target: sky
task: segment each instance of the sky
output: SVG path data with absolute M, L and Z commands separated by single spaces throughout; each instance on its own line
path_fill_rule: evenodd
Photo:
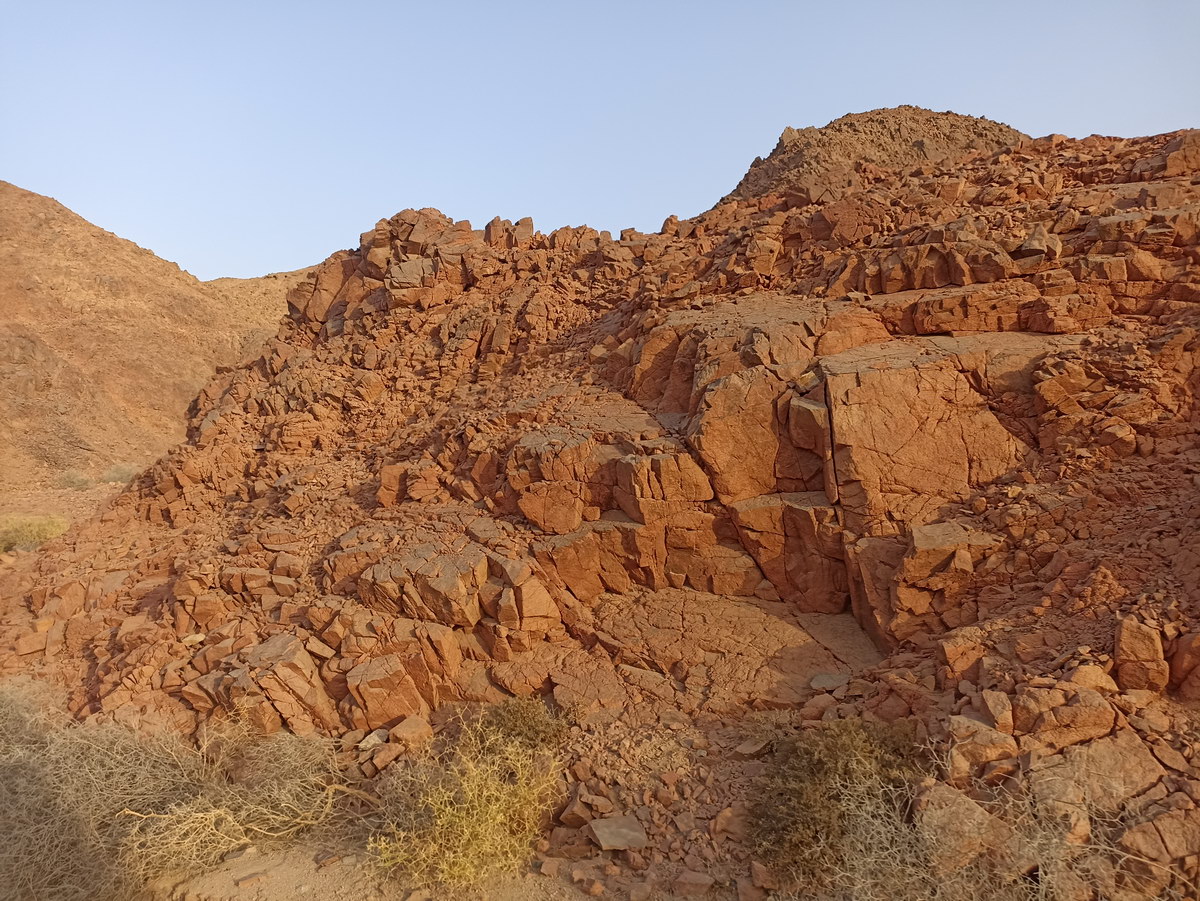
M 811 2 L 620 0 L 605 2 L 375 2 L 362 4 L 273 0 L 124 2 L 0 0 L 0 179 L 52 196 L 92 222 L 146 247 L 202 278 L 246 277 L 313 265 L 400 209 L 430 206 L 480 227 L 495 215 L 514 220 L 529 215 L 543 232 L 564 225 L 657 230 L 668 215 L 694 216 L 731 190 L 756 156 L 769 154 L 784 126 L 822 125 L 844 114 L 904 103 L 994 118 L 1033 135 L 1141 135 L 1200 126 L 1200 4 L 1195 0 L 987 2 Z

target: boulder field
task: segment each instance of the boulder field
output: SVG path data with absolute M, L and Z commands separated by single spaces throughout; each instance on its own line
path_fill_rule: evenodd
M 642 719 L 711 730 L 685 825 L 670 806 L 677 786 L 633 798 L 605 781 L 597 759 L 568 773 L 573 799 L 557 821 L 550 851 L 646 829 L 637 861 L 682 867 L 682 876 L 744 865 L 735 827 L 745 780 L 720 776 L 722 761 L 742 774 L 756 753 L 732 727 L 750 711 L 794 710 L 801 719 L 907 719 L 949 751 L 943 806 L 971 803 L 955 789 L 975 780 L 1025 779 L 1046 803 L 1070 806 L 1075 793 L 1125 817 L 1120 843 L 1145 864 L 1134 897 L 1153 897 L 1160 864 L 1196 874 L 1200 856 L 1200 526 L 1200 130 L 1140 138 L 1029 138 L 995 123 L 904 108 L 840 120 L 836 141 L 794 131 L 714 209 L 651 234 L 564 228 L 542 235 L 529 219 L 474 228 L 425 208 L 382 220 L 289 292 L 289 316 L 255 361 L 217 375 L 191 405 L 187 437 L 103 510 L 1 580 L 0 671 L 34 671 L 67 685 L 74 713 L 189 730 L 239 704 L 265 728 L 353 736 L 418 729 L 448 704 L 539 694 L 616 733 Z M 370 777 L 397 756 L 390 741 L 361 755 Z M 856 152 L 855 132 L 872 136 L 872 154 Z M 608 813 L 626 820 L 586 831 Z

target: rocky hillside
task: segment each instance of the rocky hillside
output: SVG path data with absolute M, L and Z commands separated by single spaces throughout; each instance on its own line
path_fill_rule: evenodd
M 668 219 L 659 232 L 536 231 L 532 222 L 455 223 L 433 210 L 407 210 L 378 223 L 290 292 L 288 321 L 256 360 L 212 380 L 192 407 L 187 440 L 143 475 L 104 515 L 51 545 L 32 574 L 7 580 L 6 669 L 40 671 L 69 684 L 76 713 L 188 729 L 234 705 L 249 705 L 264 727 L 343 734 L 369 777 L 405 752 L 386 738 L 453 702 L 548 694 L 592 731 L 564 778 L 571 796 L 548 840 L 548 856 L 585 856 L 599 833 L 588 822 L 628 812 L 648 837 L 612 864 L 618 873 L 650 866 L 690 890 L 737 879 L 749 898 L 771 885 L 737 827 L 765 743 L 747 740 L 748 713 L 783 709 L 799 723 L 859 716 L 910 723 L 947 750 L 950 819 L 987 817 L 956 785 L 1018 778 L 1081 839 L 1097 810 L 1128 857 L 1107 872 L 1108 897 L 1160 898 L 1173 868 L 1194 875 L 1199 852 L 1200 536 L 1200 410 L 1200 131 L 1133 139 L 1031 139 L 969 119 L 961 131 L 930 131 L 930 157 L 988 139 L 972 156 L 916 163 L 905 131 L 838 192 L 806 196 L 778 153 L 769 191 L 760 162 L 733 196 L 694 220 Z M 650 766 L 636 729 L 667 725 L 673 764 Z M 803 140 L 820 147 L 843 140 L 847 119 Z M 928 120 L 908 109 L 881 117 Z
M 769 157 L 756 159 L 735 189 L 722 201 L 750 199 L 773 193 L 793 193 L 792 203 L 833 200 L 848 190 L 866 186 L 872 167 L 899 168 L 931 165 L 977 153 L 988 154 L 1015 144 L 1028 137 L 1014 128 L 986 119 L 904 106 L 846 115 L 822 127 L 786 128 Z
M 0 476 L 0 494 L 54 485 L 65 471 L 98 478 L 114 466 L 147 464 L 184 435 L 183 421 L 189 402 L 219 366 L 235 364 L 275 332 L 285 309 L 285 292 L 303 273 L 205 284 L 152 253 L 87 222 L 53 200 L 0 181 L 0 415 L 0 453 L 6 461 Z

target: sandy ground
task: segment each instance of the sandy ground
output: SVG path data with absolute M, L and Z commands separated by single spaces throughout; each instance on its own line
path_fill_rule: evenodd
M 377 876 L 365 858 L 358 856 L 326 859 L 330 852 L 312 847 L 260 855 L 252 851 L 227 862 L 215 871 L 173 886 L 163 886 L 160 897 L 165 901 L 289 901 L 306 898 L 322 901 L 567 901 L 588 897 L 563 879 L 554 879 L 532 874 L 514 877 L 475 893 L 458 890 L 415 890 Z

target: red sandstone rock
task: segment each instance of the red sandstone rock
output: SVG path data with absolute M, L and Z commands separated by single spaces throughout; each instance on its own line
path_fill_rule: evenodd
M 1081 790 L 1118 809 L 1193 763 L 1181 738 L 1188 715 L 1158 696 L 1200 697 L 1200 543 L 1196 393 L 1200 359 L 1200 206 L 1191 133 L 1134 139 L 1038 140 L 998 152 L 1008 133 L 985 123 L 933 142 L 948 150 L 978 142 L 982 154 L 934 165 L 897 150 L 896 167 L 838 165 L 818 179 L 779 163 L 811 142 L 792 139 L 730 199 L 691 221 L 668 220 L 661 233 L 609 236 L 584 227 L 539 234 L 528 220 L 473 229 L 431 210 L 405 211 L 367 231 L 357 249 L 336 254 L 290 295 L 291 315 L 255 362 L 217 376 L 193 405 L 188 440 L 133 483 L 103 516 L 69 533 L 6 598 L 5 669 L 45 665 L 74 685 L 77 708 L 132 722 L 161 716 L 188 729 L 236 701 L 272 728 L 406 732 L 444 704 L 543 693 L 600 724 L 637 716 L 739 717 L 748 708 L 793 708 L 804 722 L 866 713 L 884 721 L 909 718 L 950 743 L 951 781 L 1027 779 L 1078 839 L 1091 823 L 1069 811 Z M 559 845 L 590 855 L 583 826 L 615 813 L 597 785 L 573 790 L 560 816 Z M 1167 857 L 1191 847 L 1135 823 L 1127 842 Z M 1152 822 L 1168 826 L 1183 818 L 1163 809 Z
M 1169 676 L 1169 668 L 1163 656 L 1161 638 L 1158 631 L 1131 618 L 1126 618 L 1121 623 L 1116 634 L 1114 655 L 1116 660 L 1118 684 L 1125 689 L 1143 689 L 1159 691 L 1166 687 Z

